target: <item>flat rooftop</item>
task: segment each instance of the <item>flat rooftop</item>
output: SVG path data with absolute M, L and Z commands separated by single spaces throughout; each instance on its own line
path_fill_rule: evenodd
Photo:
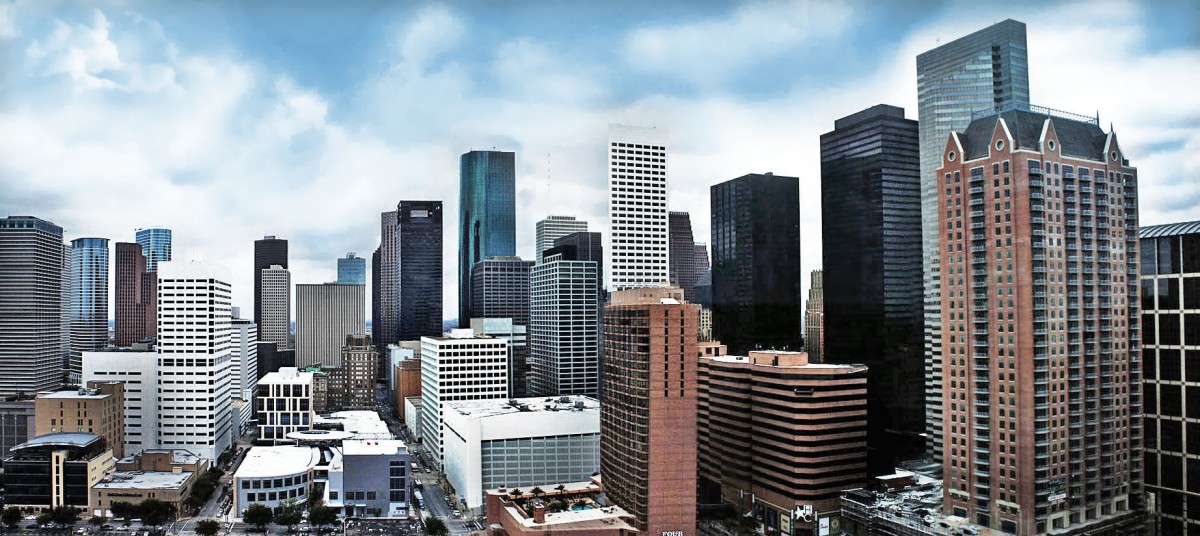
M 114 396 L 110 394 L 101 393 L 96 390 L 87 389 L 85 390 L 68 390 L 38 393 L 38 398 L 47 399 L 75 399 L 73 400 L 88 399 L 98 400 Z
M 382 455 L 389 456 L 407 453 L 407 448 L 404 442 L 399 440 L 347 440 L 342 442 L 342 455 L 347 456 L 360 455 L 358 456 L 377 455 Z
M 341 425 L 343 431 L 353 434 L 353 439 L 377 439 L 382 440 L 395 439 L 387 425 L 379 416 L 377 412 L 364 410 L 362 411 L 343 411 L 321 416 L 316 416 L 313 423 L 314 427 L 321 425 Z
M 171 472 L 156 472 L 130 471 L 128 472 L 114 472 L 92 487 L 100 489 L 180 489 L 194 473 L 190 472 L 175 473 Z
M 255 446 L 250 449 L 235 475 L 235 478 L 262 478 L 289 475 L 301 473 L 316 466 L 321 460 L 320 448 L 306 446 Z
M 576 395 L 559 397 L 531 397 L 516 399 L 499 399 L 452 401 L 443 403 L 446 410 L 479 419 L 517 413 L 581 412 L 598 412 L 601 404 L 594 398 Z

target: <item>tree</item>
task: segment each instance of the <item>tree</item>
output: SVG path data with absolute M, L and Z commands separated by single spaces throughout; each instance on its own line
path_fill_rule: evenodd
M 283 502 L 276 509 L 273 516 L 273 521 L 277 524 L 287 526 L 288 533 L 292 531 L 296 525 L 302 521 L 301 509 L 295 500 L 290 499 Z
M 560 493 L 565 491 L 567 489 L 566 488 L 565 484 L 559 484 L 555 489 Z
M 211 519 L 205 519 L 198 522 L 196 526 L 196 532 L 202 536 L 215 536 L 220 530 L 220 525 L 218 521 Z
M 17 526 L 23 518 L 23 515 L 20 508 L 11 506 L 4 509 L 2 513 L 0 513 L 0 518 L 5 526 L 11 529 Z
M 265 532 L 267 525 L 271 523 L 274 515 L 271 509 L 260 503 L 250 504 L 243 515 L 243 520 L 247 523 L 255 526 L 258 532 Z
M 438 518 L 431 515 L 425 518 L 425 523 L 426 531 L 429 536 L 447 536 L 449 532 L 445 522 Z
M 92 516 L 88 521 L 92 526 L 97 527 L 102 526 L 107 520 L 107 518 L 103 516 Z
M 44 511 L 37 515 L 35 522 L 40 527 L 47 525 L 53 522 L 52 512 L 48 511 Z
M 319 534 L 324 526 L 333 524 L 337 522 L 337 511 L 333 508 L 320 504 L 309 510 L 309 523 L 316 527 Z
M 532 495 L 536 496 L 540 496 L 544 494 L 545 492 L 542 488 L 538 487 L 534 487 L 530 492 Z
M 52 522 L 61 525 L 72 525 L 77 519 L 77 517 L 81 510 L 65 505 L 54 508 L 50 513 Z
M 322 493 L 317 484 L 310 485 L 310 487 L 306 495 L 305 508 L 310 511 L 314 508 L 320 505 L 323 505 Z
M 524 491 L 517 488 L 513 488 L 509 493 L 510 497 L 516 498 L 522 496 Z
M 112 502 L 109 509 L 114 517 L 122 519 L 127 521 L 131 518 L 137 515 L 137 507 L 131 503 L 122 501 Z
M 145 525 L 153 526 L 157 526 L 161 525 L 176 515 L 176 508 L 173 504 L 154 499 L 147 499 L 137 506 L 137 510 L 140 517 Z
M 567 504 L 560 500 L 556 499 L 550 501 L 546 506 L 546 512 L 551 513 L 562 512 L 566 510 Z

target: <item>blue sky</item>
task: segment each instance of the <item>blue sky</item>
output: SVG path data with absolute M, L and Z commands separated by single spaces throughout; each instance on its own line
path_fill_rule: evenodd
M 708 186 L 753 171 L 801 177 L 803 270 L 820 267 L 819 136 L 841 117 L 878 103 L 900 105 L 915 117 L 915 54 L 1007 17 L 1028 23 L 1032 102 L 1100 117 L 1113 125 L 1141 176 L 1142 224 L 1200 219 L 1200 50 L 1200 5 L 1193 1 L 1048 3 L 1044 2 L 526 2 L 403 3 L 376 1 L 321 2 L 127 1 L 86 3 L 0 2 L 0 214 L 34 214 L 62 224 L 68 237 L 95 236 L 130 242 L 134 228 L 161 224 L 175 229 L 177 259 L 204 259 L 232 270 L 236 304 L 250 309 L 252 240 L 271 233 L 291 240 L 293 282 L 333 281 L 337 257 L 351 250 L 368 257 L 378 242 L 378 214 L 402 199 L 442 199 L 449 215 L 457 212 L 457 156 L 467 150 L 494 147 L 518 152 L 518 255 L 532 256 L 533 222 L 549 214 L 577 215 L 608 231 L 603 145 L 608 123 L 662 126 L 671 136 L 670 208 L 692 212 L 697 240 L 708 240 Z M 445 311 L 456 309 L 454 218 L 447 218 Z

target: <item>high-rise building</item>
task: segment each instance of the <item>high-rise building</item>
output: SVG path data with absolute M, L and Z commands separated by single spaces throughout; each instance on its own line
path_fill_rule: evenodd
M 235 431 L 231 403 L 231 365 L 233 350 L 231 319 L 231 287 L 226 270 L 198 262 L 164 262 L 158 266 L 158 297 L 159 319 L 157 392 L 158 448 L 185 449 L 210 460 L 216 460 L 231 444 Z
M 927 434 L 930 439 L 929 455 L 940 464 L 943 450 L 941 440 L 943 425 L 941 396 L 942 374 L 942 334 L 940 280 L 940 237 L 937 171 L 949 132 L 966 128 L 973 112 L 1015 104 L 1029 105 L 1028 55 L 1025 24 L 1009 19 L 917 55 L 917 78 L 921 181 L 921 208 L 924 283 L 926 414 Z
M 804 327 L 805 331 L 804 339 L 806 352 L 814 363 L 822 362 L 824 340 L 823 301 L 823 270 L 818 269 L 811 272 L 810 287 L 806 303 Z
M 256 391 L 258 376 L 258 355 L 257 326 L 250 319 L 231 318 L 232 348 L 230 367 L 230 377 L 231 407 L 238 437 L 247 430 L 253 414 L 253 396 Z
M 351 334 L 345 336 L 339 361 L 340 365 L 328 372 L 329 391 L 327 403 L 330 411 L 363 410 L 374 410 L 378 405 L 376 378 L 378 374 L 378 352 L 372 343 L 369 335 Z
M 598 297 L 603 305 L 604 294 L 603 278 L 604 268 L 602 234 L 598 232 L 589 232 L 583 231 L 568 234 L 554 240 L 552 247 L 559 248 L 569 248 L 562 250 L 575 260 L 596 262 L 598 277 L 597 285 L 600 293 Z
M 124 458 L 125 434 L 126 430 L 124 401 L 126 396 L 124 383 L 117 381 L 89 381 L 84 388 L 70 390 L 39 393 L 35 401 L 36 434 L 40 436 L 55 433 L 90 433 L 103 437 L 117 459 Z
M 689 212 L 670 211 L 668 215 L 669 253 L 669 272 L 671 285 L 681 288 L 685 294 L 685 299 L 691 303 L 694 299 L 694 286 L 700 274 L 696 272 L 696 252 Z
M 439 337 L 422 337 L 421 377 L 422 385 L 421 437 L 426 449 L 439 467 L 443 464 L 444 456 L 442 449 L 444 432 L 443 417 L 446 402 L 465 400 L 505 399 L 508 395 L 508 343 L 505 339 L 485 336 L 468 329 L 455 329 Z
M 441 201 L 402 201 L 398 204 L 396 229 L 394 237 L 396 265 L 394 270 L 395 284 L 396 340 L 417 340 L 425 336 L 437 336 L 443 333 L 442 319 L 443 295 L 442 205 Z M 383 276 L 387 277 L 389 273 L 385 267 Z
M 696 535 L 697 483 L 697 306 L 682 301 L 682 290 L 660 287 L 615 291 L 604 315 L 605 351 L 603 378 L 605 398 L 601 408 L 601 470 L 608 499 L 636 516 L 635 526 L 645 534 L 668 534 L 691 536 Z
M 63 358 L 68 354 L 68 342 L 62 335 L 69 332 L 69 308 L 64 307 L 64 298 L 69 305 L 70 286 L 68 266 L 62 228 L 50 222 L 29 216 L 10 216 L 0 220 L 0 396 L 33 393 L 61 386 Z
M 472 311 L 476 318 L 511 318 L 515 324 L 525 326 L 529 325 L 530 305 L 530 271 L 535 262 L 523 260 L 518 257 L 492 257 L 476 263 L 471 272 L 472 300 Z
M 544 251 L 553 247 L 555 240 L 572 233 L 579 232 L 588 232 L 588 223 L 583 220 L 578 220 L 573 216 L 557 216 L 551 215 L 537 222 L 535 228 L 536 233 L 535 240 L 535 259 L 538 263 L 542 262 Z
M 109 261 L 108 238 L 80 238 L 71 241 L 71 304 L 70 357 L 67 370 L 70 383 L 77 384 L 80 380 L 82 352 L 104 348 L 108 341 L 108 275 Z
M 904 118 L 904 109 L 886 105 L 877 105 L 835 121 L 834 130 L 821 136 L 822 212 L 823 273 L 823 329 L 828 333 L 819 356 L 822 363 L 850 364 L 863 363 L 869 367 L 871 424 L 869 445 L 872 474 L 892 474 L 899 461 L 923 456 L 925 425 L 924 334 L 918 126 L 916 121 Z
M 379 338 L 381 334 L 381 308 L 382 302 L 381 297 L 381 248 L 377 247 L 372 256 L 371 277 L 371 315 L 369 320 L 371 328 L 372 339 L 378 344 Z
M 142 281 L 147 277 L 145 257 L 139 244 L 119 242 L 115 245 L 114 290 L 114 345 L 118 347 L 127 347 L 147 337 L 147 322 L 154 318 L 147 310 L 155 305 L 149 302 L 143 292 L 145 288 Z
M 263 239 L 254 241 L 254 294 L 255 308 L 253 320 L 259 325 L 258 340 L 265 340 L 263 331 L 262 300 L 262 271 L 277 265 L 284 269 L 288 269 L 288 243 L 286 239 L 281 239 L 271 235 L 266 235 Z M 278 347 L 282 348 L 287 347 L 287 343 L 285 342 Z
M 340 366 L 342 351 L 347 335 L 363 335 L 365 331 L 365 287 L 361 285 L 343 285 L 335 283 L 296 285 L 297 299 L 296 365 L 303 368 L 319 365 Z
M 800 348 L 803 301 L 800 264 L 799 181 L 796 177 L 777 176 L 769 173 L 747 175 L 711 186 L 712 247 L 713 259 L 712 279 L 713 337 L 729 347 L 730 353 L 743 355 L 757 349 L 796 350 Z
M 1144 378 L 1145 482 L 1147 492 L 1155 494 L 1159 512 L 1158 534 L 1183 534 L 1200 532 L 1200 460 L 1193 455 L 1200 454 L 1200 370 L 1200 300 L 1200 220 L 1144 227 L 1140 229 L 1141 299 L 1142 321 L 1141 337 Z M 1135 333 L 1131 332 L 1131 357 L 1137 356 Z
M 381 243 L 377 251 L 379 255 L 379 268 L 372 277 L 378 279 L 378 286 L 372 287 L 379 301 L 378 314 L 372 316 L 372 330 L 379 335 L 373 338 L 376 344 L 384 347 L 397 342 L 400 310 L 398 286 L 400 281 L 397 233 L 398 210 L 381 213 Z
M 290 340 L 291 324 L 291 279 L 289 270 L 279 265 L 273 265 L 259 271 L 260 276 L 259 287 L 260 310 L 258 318 L 258 341 L 274 343 L 277 349 L 284 349 L 291 348 L 292 344 Z
M 1140 533 L 1143 471 L 1138 302 L 1137 172 L 1125 159 L 1114 133 L 1102 131 L 1096 119 L 1042 108 L 1016 107 L 974 119 L 965 130 L 948 135 L 938 178 L 944 253 L 941 257 L 943 377 L 945 512 L 1012 534 Z
M 135 240 L 141 247 L 146 260 L 146 272 L 157 272 L 158 263 L 172 261 L 172 230 L 159 227 L 153 227 L 135 230 Z
M 708 252 L 707 244 L 700 242 L 694 242 L 693 260 L 694 272 L 698 281 L 703 274 L 711 268 Z
M 542 263 L 534 266 L 530 278 L 531 316 L 529 327 L 530 348 L 529 367 L 531 396 L 583 395 L 596 397 L 599 386 L 599 331 L 598 319 L 600 303 L 597 298 L 599 274 L 596 261 L 578 260 L 577 249 L 572 246 L 559 246 L 547 250 Z
M 523 398 L 529 393 L 530 373 L 528 363 L 529 351 L 528 326 L 515 324 L 511 318 L 473 318 L 471 322 L 471 329 L 476 333 L 504 339 L 508 341 L 509 355 L 508 375 L 509 379 L 509 398 Z
M 353 252 L 348 252 L 346 257 L 337 259 L 338 284 L 349 284 L 366 285 L 366 259 L 359 257 Z
M 124 454 L 131 455 L 139 453 L 146 449 L 156 449 L 159 445 L 159 361 L 157 353 L 152 350 L 139 351 L 127 349 L 109 349 L 105 351 L 85 352 L 82 358 L 83 368 L 82 381 L 84 385 L 94 382 L 119 382 L 124 384 Z M 116 450 L 117 445 L 109 445 Z
M 471 318 L 481 316 L 472 312 L 471 272 L 476 263 L 493 256 L 515 256 L 515 153 L 499 151 L 470 151 L 462 155 L 460 160 L 459 269 L 459 327 L 468 327 Z
M 717 501 L 734 505 L 738 514 L 755 513 L 767 529 L 790 535 L 814 534 L 821 518 L 838 518 L 841 491 L 862 486 L 867 482 L 867 370 L 865 366 L 811 364 L 804 352 L 750 352 L 749 356 L 700 356 L 699 363 L 697 432 L 699 468 L 703 493 L 712 495 L 705 503 Z M 808 521 L 792 515 L 811 507 Z
M 611 239 L 609 266 L 611 286 L 614 290 L 662 285 L 669 282 L 667 194 L 667 133 L 660 129 L 610 124 L 608 147 L 610 198 L 609 203 Z

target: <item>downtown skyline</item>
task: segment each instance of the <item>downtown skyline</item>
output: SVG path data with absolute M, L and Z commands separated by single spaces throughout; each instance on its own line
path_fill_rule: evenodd
M 958 7 L 890 7 L 879 10 L 812 3 L 658 7 L 636 20 L 591 8 L 565 13 L 552 8 L 517 27 L 536 6 L 516 5 L 508 12 L 478 4 L 429 5 L 409 10 L 360 2 L 319 23 L 321 8 L 295 12 L 279 6 L 226 10 L 144 5 L 55 9 L 22 4 L 0 7 L 0 35 L 9 61 L 0 92 L 0 212 L 40 216 L 63 227 L 66 241 L 87 235 L 132 242 L 134 229 L 157 224 L 174 230 L 175 260 L 203 259 L 232 269 L 233 305 L 252 311 L 252 241 L 269 234 L 290 240 L 292 283 L 319 283 L 336 280 L 336 259 L 348 251 L 372 251 L 378 242 L 378 215 L 403 199 L 441 199 L 447 214 L 458 215 L 458 155 L 483 148 L 516 152 L 516 254 L 532 260 L 535 222 L 552 214 L 582 218 L 609 239 L 604 145 L 610 122 L 662 128 L 670 135 L 669 210 L 690 212 L 696 241 L 709 243 L 708 187 L 747 173 L 773 172 L 800 178 L 801 274 L 821 266 L 819 137 L 835 119 L 882 102 L 916 111 L 915 54 L 1007 17 L 1028 22 L 1031 102 L 1052 107 L 1099 114 L 1102 124 L 1114 123 L 1141 173 L 1141 225 L 1200 219 L 1200 165 L 1183 154 L 1200 136 L 1194 124 L 1200 101 L 1194 93 L 1197 19 L 1175 10 L 1109 2 L 1083 11 L 1070 5 L 974 10 Z M 365 57 L 335 68 L 327 56 L 299 59 L 306 47 L 287 48 L 314 24 L 326 25 L 328 44 Z M 457 307 L 457 228 L 443 229 L 443 317 L 453 318 Z M 1115 58 L 1127 74 L 1120 86 L 1074 83 L 1076 76 Z M 191 15 L 213 30 L 213 43 L 204 45 L 184 22 Z M 561 47 L 568 37 L 552 24 L 557 16 L 579 31 L 578 43 Z M 736 43 L 713 56 L 705 35 Z M 250 37 L 248 23 L 271 20 L 262 37 Z M 359 20 L 378 19 L 356 37 L 349 27 Z M 71 62 L 70 49 L 81 50 L 83 62 Z M 608 15 L 588 23 L 586 13 Z M 480 56 L 483 44 L 496 52 Z

